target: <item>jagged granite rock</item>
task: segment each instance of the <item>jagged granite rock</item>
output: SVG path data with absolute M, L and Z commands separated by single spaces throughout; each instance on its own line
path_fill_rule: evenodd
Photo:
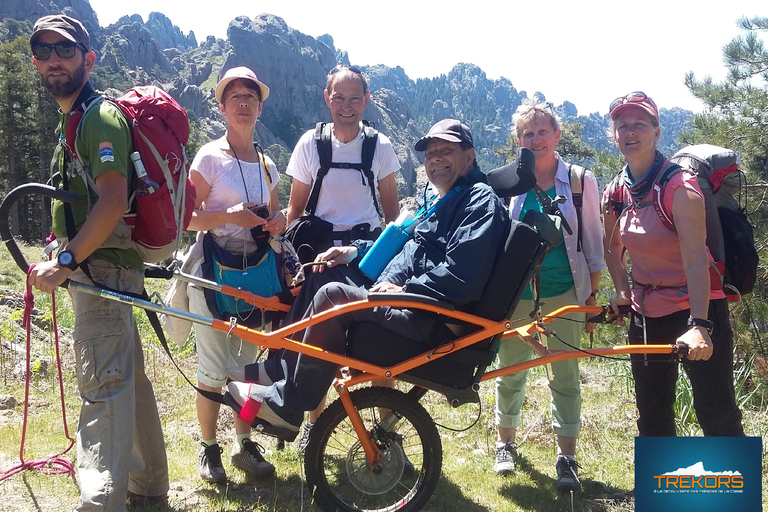
M 325 34 L 318 37 L 317 40 L 322 43 L 326 44 L 334 53 L 336 57 L 336 63 L 341 65 L 345 65 L 349 66 L 350 64 L 348 53 L 349 52 L 336 49 L 333 40 L 332 36 Z
M 330 114 L 324 102 L 323 92 L 325 85 L 326 74 L 335 64 L 335 54 L 326 44 L 320 43 L 314 38 L 289 28 L 282 18 L 267 14 L 261 14 L 252 20 L 246 17 L 237 17 L 230 24 L 227 32 L 232 52 L 227 58 L 224 69 L 242 65 L 250 67 L 271 90 L 270 96 L 265 105 L 261 120 L 279 138 L 287 142 L 291 150 L 301 135 L 318 121 L 330 121 Z
M 123 24 L 117 23 L 110 26 L 106 32 L 106 40 L 102 49 L 97 53 L 98 65 L 110 65 L 113 69 L 118 70 L 122 67 L 135 70 L 140 68 L 147 72 L 155 75 L 159 74 L 174 75 L 178 72 L 171 64 L 169 60 L 159 47 L 152 34 L 142 22 L 138 21 Z
M 42 0 L 1 0 L 0 5 L 0 18 L 10 18 L 18 20 L 25 20 L 33 23 L 42 16 L 61 13 L 74 17 L 81 21 L 90 34 L 92 39 L 100 34 L 101 28 L 95 13 L 87 0 L 59 0 L 55 2 Z
M 204 92 L 197 85 L 186 85 L 178 96 L 178 101 L 191 117 L 196 118 L 201 118 L 208 117 L 212 114 Z
M 190 65 L 188 79 L 190 84 L 199 86 L 209 78 L 213 69 L 213 64 L 209 61 L 199 63 L 194 63 Z
M 187 50 L 197 47 L 197 42 L 193 31 L 191 31 L 185 36 L 177 26 L 172 24 L 171 20 L 163 14 L 158 12 L 151 12 L 145 25 L 149 29 L 158 45 L 161 49 L 172 48 L 176 48 L 182 50 Z
M 388 89 L 393 91 L 410 105 L 414 101 L 416 84 L 409 78 L 405 74 L 404 70 L 399 66 L 392 68 L 380 64 L 378 65 L 362 67 L 363 71 L 368 78 L 371 91 L 376 91 L 380 89 Z
M 252 20 L 245 17 L 238 17 L 229 24 L 228 36 L 232 49 L 223 69 L 241 65 L 251 67 L 262 81 L 270 87 L 271 93 L 264 106 L 261 121 L 277 138 L 286 142 L 290 151 L 300 136 L 319 121 L 330 121 L 330 112 L 325 104 L 323 95 L 328 71 L 336 65 L 336 53 L 331 37 L 324 36 L 319 40 L 291 29 L 282 18 L 263 13 Z M 415 135 L 408 128 L 412 115 L 407 103 L 392 90 L 381 89 L 373 93 L 373 98 L 364 114 L 364 118 L 374 122 L 379 130 L 391 139 L 402 164 L 406 183 L 405 190 L 410 191 L 414 178 L 414 171 L 418 161 L 411 147 Z

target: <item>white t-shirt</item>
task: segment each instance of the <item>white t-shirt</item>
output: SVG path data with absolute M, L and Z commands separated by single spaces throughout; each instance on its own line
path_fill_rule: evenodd
M 220 211 L 244 202 L 251 202 L 268 205 L 270 197 L 270 191 L 276 187 L 280 179 L 276 166 L 268 156 L 264 155 L 270 172 L 271 183 L 269 188 L 260 162 L 239 161 L 222 150 L 221 141 L 214 141 L 201 146 L 190 168 L 197 171 L 210 187 L 210 192 L 201 207 L 206 211 Z M 211 230 L 215 238 L 225 237 L 240 240 L 250 240 L 250 229 L 232 224 L 225 224 Z
M 355 169 L 343 169 L 331 168 L 323 180 L 320 190 L 315 215 L 324 220 L 333 224 L 336 231 L 346 231 L 358 224 L 369 223 L 372 230 L 381 225 L 381 220 L 375 208 L 369 184 L 363 173 Z M 314 129 L 305 133 L 296 144 L 287 167 L 286 173 L 306 185 L 313 186 L 320 166 Z M 375 186 L 378 193 L 378 181 L 397 171 L 401 167 L 390 141 L 387 137 L 379 133 L 371 170 L 376 180 Z M 331 133 L 332 161 L 340 163 L 361 163 L 363 138 L 362 123 L 357 138 L 348 143 L 342 143 Z

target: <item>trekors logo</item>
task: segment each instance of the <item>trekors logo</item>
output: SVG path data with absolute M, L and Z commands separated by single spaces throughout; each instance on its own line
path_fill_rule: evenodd
M 690 467 L 680 469 L 653 476 L 657 481 L 658 487 L 653 491 L 659 493 L 670 492 L 687 493 L 695 493 L 699 492 L 708 493 L 742 493 L 744 488 L 744 477 L 739 471 L 729 471 L 716 472 L 705 470 L 702 462 L 698 462 Z
M 635 442 L 635 511 L 640 512 L 678 512 L 682 510 L 695 510 L 699 512 L 720 512 L 724 511 L 755 512 L 761 511 L 762 440 L 758 437 L 636 437 Z

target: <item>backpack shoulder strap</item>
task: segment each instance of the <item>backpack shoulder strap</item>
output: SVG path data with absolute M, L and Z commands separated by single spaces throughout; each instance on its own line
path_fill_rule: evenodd
M 270 198 L 268 201 L 268 206 L 271 208 L 271 191 L 272 178 L 269 166 L 266 159 L 264 152 L 260 145 L 254 141 L 253 144 L 254 148 L 259 156 L 259 160 L 263 169 L 268 192 L 268 197 Z
M 71 153 L 73 164 L 76 168 L 78 173 L 83 180 L 86 188 L 87 210 L 89 214 L 92 206 L 91 199 L 91 195 L 98 197 L 97 189 L 89 167 L 82 159 L 77 148 L 79 140 L 79 136 L 86 118 L 89 113 L 96 111 L 94 107 L 100 104 L 106 98 L 101 94 L 92 96 L 77 107 L 82 113 L 77 122 L 74 132 L 73 140 L 67 144 Z M 64 203 L 64 213 L 65 227 L 68 239 L 72 240 L 78 232 L 75 225 L 71 203 Z M 69 186 L 67 173 L 65 172 L 63 177 L 63 185 L 64 189 L 69 190 Z
M 627 207 L 624 192 L 624 186 L 622 175 L 622 171 L 619 171 L 614 177 L 606 186 L 604 196 L 603 214 L 613 216 L 617 218 L 621 216 Z
M 668 161 L 661 169 L 652 187 L 652 197 L 653 207 L 662 222 L 668 229 L 673 230 L 675 229 L 672 215 L 663 208 L 663 198 L 667 183 L 674 176 L 683 169 L 677 164 Z
M 368 181 L 377 214 L 382 217 L 376 195 L 376 188 L 375 179 L 372 170 L 373 161 L 378 141 L 378 133 L 373 126 L 364 123 L 363 132 L 364 136 L 363 141 L 361 159 L 362 169 Z
M 320 164 L 305 210 L 312 215 L 315 212 L 323 179 L 330 169 L 332 161 L 331 126 L 329 123 L 318 122 L 315 129 L 315 138 Z
M 577 218 L 577 251 L 582 252 L 582 216 L 583 194 L 583 189 L 584 177 L 586 170 L 584 167 L 574 164 L 569 164 L 569 179 L 571 190 L 573 203 L 576 210 Z

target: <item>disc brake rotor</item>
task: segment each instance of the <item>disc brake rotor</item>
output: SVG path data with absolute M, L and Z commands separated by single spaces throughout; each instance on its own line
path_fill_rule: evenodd
M 349 450 L 346 460 L 346 470 L 349 480 L 355 488 L 364 493 L 371 495 L 383 494 L 393 489 L 401 479 L 405 466 L 405 455 L 402 447 L 398 442 L 393 442 L 386 448 L 380 450 L 382 470 L 378 475 L 369 467 L 365 453 L 359 440 Z

